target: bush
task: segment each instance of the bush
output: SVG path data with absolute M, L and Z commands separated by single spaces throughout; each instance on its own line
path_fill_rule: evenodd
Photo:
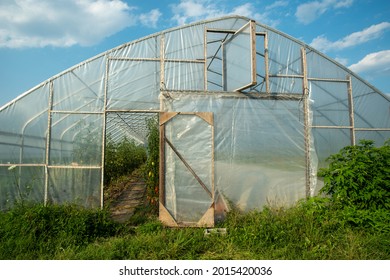
M 319 192 L 326 195 L 330 198 L 332 208 L 338 209 L 337 214 L 339 220 L 354 227 L 364 228 L 376 232 L 390 233 L 390 215 L 387 213 L 390 208 L 390 142 L 388 141 L 381 147 L 374 147 L 373 141 L 361 140 L 357 146 L 348 146 L 340 150 L 338 154 L 333 155 L 328 158 L 330 162 L 329 167 L 321 169 L 317 175 L 324 177 L 324 186 Z
M 318 175 L 324 178 L 325 185 L 320 192 L 330 196 L 335 203 L 343 207 L 352 207 L 359 210 L 390 210 L 390 140 L 386 141 L 382 147 L 374 147 L 374 141 L 362 140 L 359 145 L 343 147 L 338 154 L 333 155 L 328 158 L 330 162 L 328 168 L 320 169 Z

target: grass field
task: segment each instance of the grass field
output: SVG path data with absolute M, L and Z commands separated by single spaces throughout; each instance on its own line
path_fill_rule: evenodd
M 53 206 L 31 205 L 20 205 L 6 212 L 0 213 L 0 259 L 76 259 L 81 260 L 90 259 L 109 260 L 113 259 L 164 260 L 170 259 L 181 260 L 229 260 L 233 259 L 306 260 L 312 259 L 319 260 L 342 259 L 350 260 L 373 259 L 377 260 L 390 259 L 390 219 L 387 212 L 350 212 L 346 210 L 334 209 L 327 199 L 314 198 L 299 202 L 296 206 L 286 209 L 275 209 L 265 208 L 261 211 L 256 211 L 243 214 L 236 210 L 231 211 L 224 222 L 216 226 L 227 230 L 226 234 L 212 234 L 205 236 L 203 228 L 184 228 L 180 229 L 166 228 L 152 215 L 146 215 L 146 209 L 140 210 L 128 224 L 117 224 L 112 221 L 107 210 L 87 210 L 73 205 Z

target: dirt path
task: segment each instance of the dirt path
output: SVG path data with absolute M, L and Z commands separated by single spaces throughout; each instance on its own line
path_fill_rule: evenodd
M 112 202 L 110 206 L 111 216 L 114 220 L 118 222 L 123 223 L 127 222 L 134 213 L 137 207 L 145 204 L 146 185 L 144 179 L 140 176 L 133 173 L 132 176 L 129 176 L 128 181 L 124 182 L 124 186 L 120 192 Z

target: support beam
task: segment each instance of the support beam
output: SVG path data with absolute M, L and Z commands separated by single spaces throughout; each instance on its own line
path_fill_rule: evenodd
M 306 51 L 302 46 L 301 51 L 301 69 L 303 77 L 302 86 L 303 109 L 304 113 L 304 132 L 305 154 L 305 160 L 306 166 L 305 170 L 306 186 L 306 197 L 311 197 L 311 167 L 310 148 L 310 144 L 311 140 L 310 137 L 311 133 L 310 132 L 309 99 L 309 94 L 307 74 Z
M 49 84 L 49 90 L 48 111 L 48 121 L 47 125 L 46 142 L 45 166 L 45 176 L 44 197 L 44 203 L 45 207 L 47 205 L 48 197 L 49 177 L 49 171 L 48 169 L 50 157 L 50 149 L 51 135 L 52 117 L 53 101 L 53 97 L 54 87 L 52 79 Z
M 160 151 L 159 152 L 160 157 L 159 160 L 159 201 L 161 205 L 165 205 L 165 139 L 165 132 L 164 123 L 161 122 L 162 116 L 165 113 L 161 113 L 160 115 L 159 128 L 160 137 L 159 142 Z
M 103 107 L 104 113 L 103 113 L 102 134 L 102 147 L 101 168 L 101 183 L 100 188 L 101 194 L 100 198 L 101 208 L 102 210 L 104 206 L 104 176 L 105 168 L 104 164 L 105 160 L 105 149 L 106 135 L 107 109 L 107 97 L 108 85 L 109 67 L 110 61 L 107 55 L 106 57 L 106 64 L 104 82 L 104 90 L 103 103 L 104 103 Z
M 347 83 L 348 89 L 348 97 L 349 113 L 350 127 L 351 125 L 350 131 L 351 141 L 351 145 L 355 145 L 356 143 L 354 118 L 354 105 L 352 93 L 352 81 L 351 76 L 347 76 L 348 84 Z
M 265 33 L 264 38 L 264 49 L 265 67 L 265 75 L 266 93 L 269 94 L 270 94 L 269 77 L 269 59 L 268 42 L 268 38 L 267 33 Z

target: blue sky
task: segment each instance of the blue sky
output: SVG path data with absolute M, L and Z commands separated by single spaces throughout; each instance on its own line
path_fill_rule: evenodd
M 265 1 L 261 0 L 148 0 L 141 1 L 131 0 L 0 0 L 0 107 L 41 82 L 70 67 L 89 58 L 119 45 L 169 28 L 204 19 L 236 14 L 248 17 L 286 33 L 312 46 L 348 67 L 383 92 L 390 95 L 390 0 L 310 0 L 306 1 L 292 0 Z

